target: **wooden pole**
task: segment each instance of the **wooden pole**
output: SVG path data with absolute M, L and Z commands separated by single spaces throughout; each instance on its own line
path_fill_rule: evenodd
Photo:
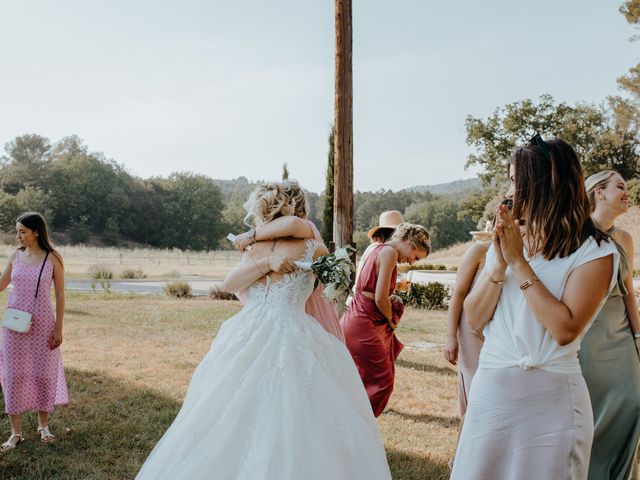
M 334 125 L 335 129 L 334 142 L 334 227 L 333 238 L 337 247 L 351 245 L 353 237 L 353 106 L 352 61 L 352 0 L 335 0 L 335 20 L 336 42 L 335 65 L 335 110 Z

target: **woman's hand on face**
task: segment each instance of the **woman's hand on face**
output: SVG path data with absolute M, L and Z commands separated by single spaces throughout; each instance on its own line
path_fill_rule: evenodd
M 501 256 L 508 265 L 512 265 L 520 261 L 525 261 L 523 253 L 523 242 L 519 227 L 508 208 L 504 205 L 500 205 L 497 210 L 496 229 L 496 234 L 499 244 Z
M 270 255 L 268 258 L 268 264 L 271 271 L 279 273 L 288 273 L 292 272 L 298 268 L 295 264 L 293 260 L 288 257 L 281 255 Z

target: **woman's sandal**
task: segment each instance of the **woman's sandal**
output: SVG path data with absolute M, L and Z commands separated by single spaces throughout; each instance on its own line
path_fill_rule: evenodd
M 6 452 L 10 450 L 15 449 L 19 443 L 21 443 L 24 439 L 22 435 L 20 434 L 11 434 L 11 435 L 7 441 L 0 445 L 0 452 Z
M 41 439 L 41 442 L 46 443 L 51 443 L 55 440 L 55 436 L 50 432 L 48 426 L 43 426 L 45 427 L 38 427 L 37 431 L 40 435 Z

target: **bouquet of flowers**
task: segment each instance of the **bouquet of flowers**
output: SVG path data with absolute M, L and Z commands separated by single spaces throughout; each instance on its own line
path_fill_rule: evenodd
M 352 274 L 355 270 L 355 266 L 351 260 L 351 254 L 356 251 L 350 246 L 338 249 L 334 252 L 319 258 L 310 264 L 310 269 L 317 277 L 315 281 L 314 288 L 321 282 L 324 286 L 323 296 L 329 300 L 336 304 L 340 316 L 346 308 L 346 301 L 351 291 L 352 279 Z

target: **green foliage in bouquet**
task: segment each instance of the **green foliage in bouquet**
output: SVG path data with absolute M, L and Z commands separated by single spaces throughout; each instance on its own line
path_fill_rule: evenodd
M 323 295 L 328 299 L 336 303 L 340 314 L 344 310 L 346 300 L 351 290 L 352 282 L 352 275 L 355 270 L 355 266 L 351 260 L 351 256 L 356 251 L 351 246 L 347 246 L 327 255 L 320 257 L 311 264 L 311 270 L 316 276 L 314 290 L 321 282 L 324 286 L 324 291 Z

